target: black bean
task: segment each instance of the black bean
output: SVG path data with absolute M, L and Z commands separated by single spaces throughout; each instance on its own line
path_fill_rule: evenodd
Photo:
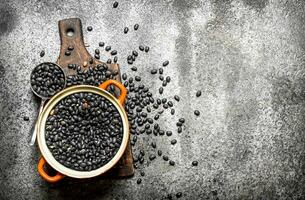
M 133 78 L 131 76 L 128 80 L 129 83 L 133 83 Z
M 164 155 L 162 156 L 164 157 L 162 157 L 164 161 L 168 161 L 169 160 L 168 156 Z
M 182 127 L 178 127 L 178 131 L 176 132 L 181 133 L 182 131 Z
M 195 110 L 194 113 L 197 117 L 198 116 L 200 115 L 200 111 L 199 110 Z
M 134 50 L 133 52 L 132 50 L 132 54 L 136 57 L 138 56 L 138 52 Z
M 137 76 L 135 76 L 135 80 L 139 82 L 140 80 L 141 82 L 141 77 Z
M 169 84 L 170 80 L 171 80 L 169 76 L 168 77 L 167 75 L 166 80 Z
M 70 45 L 69 44 L 68 49 L 69 51 L 73 51 L 74 50 L 74 46 Z
M 40 57 L 43 57 L 45 55 L 45 51 L 43 49 L 40 53 Z
M 113 8 L 117 8 L 119 3 L 116 1 L 113 3 Z
M 105 51 L 110 51 L 111 50 L 111 46 L 106 46 L 105 49 Z
M 143 179 L 139 178 L 137 180 L 137 184 L 141 184 L 142 180 Z
M 145 176 L 145 172 L 143 171 L 141 171 L 140 174 L 141 176 Z
M 151 118 L 147 118 L 147 121 L 149 124 L 153 124 L 153 119 Z
M 99 54 L 95 54 L 94 57 L 99 60 L 100 59 L 100 55 Z
M 192 164 L 192 166 L 198 166 L 198 161 L 193 161 Z
M 146 118 L 147 117 L 147 113 L 143 112 L 142 111 L 141 116 Z
M 71 54 L 71 51 L 67 51 L 69 50 L 65 51 L 65 55 L 68 56 L 72 55 Z
M 185 119 L 184 118 L 180 118 L 179 121 L 179 122 L 184 123 L 185 123 Z
M 178 140 L 174 139 L 172 141 L 171 139 L 171 144 L 174 145 L 178 142 L 176 141 Z
M 157 73 L 157 69 L 152 69 L 151 72 L 151 74 L 156 74 Z
M 93 27 L 92 26 L 88 26 L 87 29 L 88 31 L 92 31 L 93 29 Z
M 176 192 L 176 198 L 181 198 L 182 196 L 182 192 L 178 192 L 177 194 Z
M 135 163 L 139 161 L 138 158 L 139 157 L 134 155 L 133 158 L 133 162 Z
M 163 104 L 163 108 L 166 109 L 168 109 L 169 105 L 168 107 L 168 104 Z
M 99 46 L 102 47 L 104 47 L 105 43 L 103 42 L 99 42 Z
M 145 52 L 148 52 L 150 48 L 147 46 L 145 48 Z
M 136 111 L 138 112 L 142 112 L 142 108 L 141 107 L 137 107 Z
M 152 142 L 151 145 L 153 148 L 156 148 L 156 142 Z
M 161 101 L 163 104 L 167 102 L 167 98 L 163 98 Z
M 155 120 L 158 120 L 159 119 L 159 115 L 157 113 L 154 117 Z
M 173 135 L 172 134 L 172 131 L 166 131 L 166 135 L 169 136 Z
M 173 107 L 173 102 L 172 101 L 168 101 L 168 105 L 169 107 Z
M 177 95 L 175 95 L 174 98 L 178 103 L 180 101 L 180 97 Z
M 154 129 L 159 130 L 160 130 L 160 127 L 158 123 L 157 123 L 155 124 L 154 125 Z
M 117 53 L 117 51 L 116 50 L 112 50 L 111 53 L 111 55 L 116 55 Z
M 156 109 L 158 109 L 159 105 L 158 107 L 158 104 L 153 104 L 153 108 Z
M 124 29 L 124 34 L 127 34 L 129 30 L 128 26 L 127 28 L 126 26 Z
M 157 151 L 158 156 L 162 156 L 162 151 L 160 150 Z
M 137 67 L 134 66 L 130 69 L 133 71 L 137 71 Z
M 159 68 L 159 74 L 163 74 L 163 68 Z
M 169 62 L 167 59 L 166 61 L 164 61 L 162 65 L 165 67 L 166 66 L 170 63 Z
M 171 115 L 174 115 L 175 113 L 175 109 L 171 109 Z
M 117 63 L 118 59 L 118 57 L 116 56 L 114 56 L 113 61 L 115 63 Z
M 110 59 L 108 59 L 107 62 L 107 64 L 111 64 L 112 60 Z
M 164 81 L 164 77 L 161 75 L 160 74 L 159 79 L 162 81 Z
M 149 160 L 153 160 L 157 157 L 153 154 L 149 155 Z
M 159 94 L 163 94 L 163 90 L 164 91 L 163 87 L 160 87 L 159 90 Z
M 172 166 L 176 165 L 175 164 L 175 162 L 171 160 L 170 159 L 169 164 Z
M 127 74 L 125 73 L 122 74 L 122 79 L 125 80 L 127 79 Z
M 128 60 L 127 63 L 131 65 L 132 63 L 133 65 L 133 61 L 132 60 Z
M 134 26 L 134 30 L 138 30 L 139 26 L 139 24 L 135 24 Z
M 137 141 L 137 136 L 135 136 L 137 135 L 133 136 L 132 140 L 135 142 Z
M 100 54 L 100 50 L 99 49 L 95 49 L 95 54 Z
M 202 93 L 201 92 L 200 90 L 196 92 L 196 97 L 200 97 Z
M 24 116 L 23 119 L 25 121 L 29 121 L 29 117 L 28 116 Z
M 153 130 L 153 133 L 156 137 L 158 134 L 158 130 Z
M 144 51 L 144 47 L 141 45 L 140 44 L 139 49 L 140 51 Z

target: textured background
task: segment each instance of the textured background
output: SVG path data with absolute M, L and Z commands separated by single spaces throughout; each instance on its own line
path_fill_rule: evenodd
M 86 199 L 161 199 L 170 194 L 183 192 L 183 199 L 305 199 L 305 76 L 304 63 L 305 1 L 267 0 L 195 1 L 182 0 L 154 1 L 120 1 L 117 9 L 112 8 L 113 1 L 78 1 L 32 0 L 28 1 L 14 0 L 0 0 L 0 199 Z M 140 186 L 135 183 L 139 174 L 138 170 L 133 178 L 122 180 L 98 180 L 81 183 L 67 183 L 56 186 L 50 186 L 37 175 L 36 166 L 39 156 L 38 149 L 28 146 L 32 129 L 37 113 L 38 101 L 34 98 L 29 86 L 29 75 L 33 67 L 43 61 L 56 61 L 59 51 L 59 40 L 57 20 L 70 17 L 78 17 L 82 19 L 84 27 L 90 25 L 94 28 L 92 32 L 84 31 L 85 42 L 90 45 L 89 50 L 91 54 L 101 40 L 118 50 L 122 72 L 132 73 L 130 67 L 126 65 L 126 56 L 141 44 L 151 46 L 149 54 L 142 53 L 135 63 L 143 79 L 152 89 L 155 94 L 161 83 L 149 74 L 150 69 L 161 65 L 164 60 L 170 60 L 170 64 L 165 70 L 165 74 L 172 76 L 172 81 L 165 89 L 164 96 L 172 98 L 175 93 L 181 96 L 174 118 L 167 112 L 162 116 L 161 127 L 170 130 L 175 130 L 175 121 L 182 116 L 186 118 L 186 130 L 180 135 L 174 134 L 178 142 L 175 146 L 169 145 L 170 138 L 164 137 L 157 139 L 157 145 L 177 163 L 173 168 L 159 158 L 144 165 L 146 174 Z M 145 137 L 138 142 L 137 148 L 149 151 L 148 144 L 151 138 Z M 203 95 L 199 98 L 195 98 L 196 89 L 202 89 Z M 140 24 L 139 30 L 135 33 L 131 27 L 136 23 Z M 199 109 L 201 113 L 200 117 L 194 117 L 193 109 Z M 131 29 L 127 35 L 123 34 L 123 29 L 127 25 Z M 192 160 L 199 160 L 198 167 L 191 167 Z M 40 58 L 39 54 L 42 49 L 46 51 L 45 57 Z M 23 120 L 24 115 L 31 117 L 29 122 Z

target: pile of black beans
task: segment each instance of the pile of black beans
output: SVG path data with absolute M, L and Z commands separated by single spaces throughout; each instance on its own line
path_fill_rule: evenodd
M 179 96 L 174 94 L 172 98 L 162 97 L 165 89 L 171 83 L 171 77 L 166 75 L 166 68 L 170 63 L 167 59 L 160 64 L 160 67 L 151 69 L 150 74 L 151 72 L 152 77 L 157 79 L 161 82 L 157 94 L 153 94 L 150 90 L 144 83 L 145 82 L 140 75 L 132 74 L 137 72 L 137 67 L 133 66 L 130 67 L 131 72 L 125 73 L 122 74 L 122 80 L 124 85 L 127 89 L 128 93 L 125 105 L 125 109 L 127 113 L 130 126 L 131 140 L 131 145 L 133 146 L 134 162 L 134 166 L 136 169 L 140 169 L 140 175 L 143 176 L 145 175 L 143 168 L 147 163 L 150 163 L 158 157 L 160 157 L 171 166 L 175 166 L 176 162 L 169 157 L 157 144 L 154 137 L 158 136 L 163 137 L 169 137 L 169 145 L 175 145 L 178 141 L 174 137 L 176 136 L 175 131 L 178 135 L 182 133 L 184 129 L 186 120 L 181 116 L 176 123 L 176 131 L 163 129 L 158 122 L 164 112 L 168 112 L 172 115 L 175 115 L 175 106 L 180 100 Z M 141 56 L 141 53 L 148 53 L 150 49 L 150 46 L 139 45 L 138 49 L 132 49 L 130 54 L 126 56 L 126 63 L 129 65 L 133 65 L 137 58 Z M 110 53 L 111 47 L 104 42 L 99 42 L 99 49 L 95 49 L 95 54 L 101 55 L 101 54 L 105 53 L 105 55 L 114 56 Z M 143 135 L 147 135 L 149 139 L 145 139 L 152 148 L 146 153 L 143 148 L 136 146 L 137 142 Z M 198 166 L 198 161 L 194 161 L 189 165 Z M 202 91 L 198 91 L 195 95 L 196 97 L 200 97 Z M 195 116 L 199 116 L 199 110 L 194 111 Z M 138 178 L 137 183 L 141 185 L 142 181 L 141 178 Z M 136 24 L 134 30 L 137 31 L 140 25 Z M 107 63 L 111 63 L 112 59 L 108 58 Z M 117 62 L 118 58 L 117 56 L 113 59 Z M 90 84 L 94 84 L 92 80 Z M 126 34 L 128 31 L 124 31 Z
M 179 104 L 180 98 L 177 94 L 170 98 L 162 97 L 166 87 L 171 81 L 171 77 L 166 75 L 166 68 L 169 64 L 169 60 L 160 63 L 160 67 L 151 69 L 150 73 L 152 77 L 160 80 L 160 85 L 157 94 L 153 94 L 148 87 L 144 84 L 141 76 L 133 74 L 137 72 L 137 67 L 133 66 L 137 59 L 141 53 L 148 53 L 151 47 L 144 45 L 139 45 L 138 49 L 132 49 L 125 59 L 127 65 L 131 66 L 131 72 L 121 74 L 123 82 L 128 92 L 125 104 L 125 109 L 129 120 L 131 137 L 131 144 L 133 147 L 133 153 L 134 167 L 140 170 L 140 177 L 136 179 L 137 185 L 142 183 L 141 177 L 145 176 L 144 167 L 159 157 L 171 166 L 175 166 L 176 162 L 160 148 L 153 137 L 169 137 L 169 145 L 175 145 L 177 141 L 174 136 L 182 133 L 186 124 L 186 120 L 181 117 L 176 123 L 176 130 L 166 130 L 161 127 L 158 122 L 164 112 L 170 112 L 171 115 L 175 115 L 175 104 Z M 88 62 L 90 66 L 84 65 L 87 68 L 83 71 L 80 66 L 73 64 L 68 65 L 69 68 L 76 70 L 76 75 L 67 76 L 67 86 L 82 84 L 94 85 L 96 86 L 109 79 L 113 79 L 119 72 L 109 70 L 106 64 L 102 64 L 95 66 L 92 65 L 92 59 Z M 105 62 L 108 64 L 118 62 L 118 53 L 115 49 L 111 51 L 112 47 L 104 42 L 100 41 L 98 45 L 100 47 L 94 50 L 94 57 L 99 60 L 102 53 L 111 57 Z M 140 137 L 145 135 L 148 136 L 142 141 L 151 147 L 148 153 L 136 144 Z M 199 165 L 198 161 L 194 160 L 189 164 L 195 167 Z M 129 28 L 125 26 L 124 33 L 127 34 L 131 31 Z M 90 165 L 86 165 L 87 161 L 83 165 L 85 170 L 89 170 Z M 174 195 L 178 198 L 182 197 L 183 193 L 179 192 Z M 196 91 L 195 97 L 201 97 L 201 91 Z M 134 24 L 134 31 L 139 30 L 139 24 Z M 200 116 L 199 110 L 195 110 L 193 115 Z M 115 90 L 112 85 L 109 90 L 113 95 Z M 116 9 L 119 3 L 114 1 L 113 8 Z M 87 28 L 89 32 L 93 30 L 92 26 Z M 168 195 L 172 198 L 172 194 Z
M 39 95 L 43 97 L 50 97 L 52 96 L 61 90 L 64 89 L 65 85 L 65 76 L 61 68 L 56 65 L 52 63 L 43 63 L 34 68 L 30 78 L 31 84 L 31 85 L 34 91 Z
M 132 76 L 128 77 L 126 73 L 122 73 L 123 84 L 127 89 L 128 92 L 125 104 L 125 110 L 126 110 L 130 126 L 130 133 L 132 134 L 131 145 L 135 147 L 138 137 L 143 134 L 158 136 L 165 136 L 170 137 L 174 134 L 171 130 L 163 130 L 157 122 L 165 110 L 169 110 L 172 115 L 175 113 L 174 102 L 165 98 L 155 98 L 149 88 L 142 83 L 142 78 L 139 76 Z M 116 71 L 112 71 L 109 69 L 107 64 L 99 64 L 95 66 L 91 65 L 87 66 L 84 70 L 79 66 L 75 64 L 69 64 L 68 68 L 76 71 L 76 75 L 71 75 L 67 77 L 67 87 L 74 85 L 84 84 L 97 86 L 107 80 L 112 79 L 119 73 Z M 157 156 L 162 156 L 163 160 L 174 166 L 175 162 L 162 152 L 162 150 L 157 148 L 156 142 L 151 142 L 150 144 L 155 151 L 155 153 L 151 152 L 146 156 L 149 161 L 155 160 Z M 134 147 L 134 163 L 135 168 L 138 168 L 138 164 L 143 164 L 145 160 L 145 154 L 143 150 L 139 151 Z M 170 83 L 170 77 L 163 78 L 163 68 L 168 65 L 168 61 L 165 61 L 162 67 L 161 67 L 156 71 L 160 74 L 159 79 L 163 82 Z M 177 123 L 177 132 L 181 133 L 185 121 L 182 117 Z M 114 95 L 115 88 L 111 86 L 107 89 Z M 180 101 L 180 96 L 175 95 L 173 99 L 177 102 Z M 172 145 L 176 144 L 177 140 L 172 138 L 171 143 Z M 135 55 L 139 55 L 137 51 L 133 49 L 132 54 Z M 162 89 L 167 86 L 163 83 Z
M 46 143 L 52 154 L 57 161 L 69 168 L 80 171 L 90 171 L 101 167 L 110 161 L 116 154 L 122 142 L 123 134 L 123 126 L 121 117 L 116 107 L 107 99 L 97 94 L 84 92 L 82 93 L 76 93 L 68 96 L 59 102 L 50 113 L 46 122 Z
M 82 70 L 81 66 L 80 66 L 76 64 L 70 64 L 69 63 L 68 68 L 75 70 L 76 70 L 76 74 L 67 76 L 67 87 L 74 85 L 78 85 L 82 84 L 89 85 L 97 86 L 107 80 L 112 79 L 118 74 L 118 71 L 112 71 L 108 69 L 108 65 L 106 64 L 98 64 L 95 66 L 90 65 L 84 70 Z M 110 86 L 111 89 L 114 90 L 113 86 Z

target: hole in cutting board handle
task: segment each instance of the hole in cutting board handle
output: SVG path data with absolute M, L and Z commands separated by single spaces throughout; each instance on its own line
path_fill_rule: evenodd
M 68 28 L 66 31 L 66 35 L 70 37 L 72 37 L 74 34 L 74 29 L 72 28 Z

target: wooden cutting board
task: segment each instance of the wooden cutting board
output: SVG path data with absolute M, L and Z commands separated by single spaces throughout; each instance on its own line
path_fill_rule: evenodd
M 69 19 L 65 19 L 58 22 L 60 35 L 61 43 L 60 53 L 56 63 L 61 66 L 67 75 L 71 75 L 76 74 L 76 71 L 68 68 L 68 64 L 77 64 L 84 69 L 83 65 L 85 61 L 89 64 L 89 60 L 93 58 L 93 66 L 103 63 L 90 55 L 85 46 L 83 39 L 82 24 L 80 18 L 71 18 Z M 130 142 L 129 142 L 128 146 L 124 154 L 118 164 L 111 170 L 104 175 L 119 177 L 125 177 L 130 176 L 134 174 L 133 159 Z M 121 77 L 119 65 L 114 63 L 112 64 L 108 64 L 108 69 L 112 70 L 116 70 L 119 72 L 115 79 L 121 82 Z M 71 51 L 71 55 L 67 56 L 65 53 L 70 45 L 74 47 L 73 51 Z

